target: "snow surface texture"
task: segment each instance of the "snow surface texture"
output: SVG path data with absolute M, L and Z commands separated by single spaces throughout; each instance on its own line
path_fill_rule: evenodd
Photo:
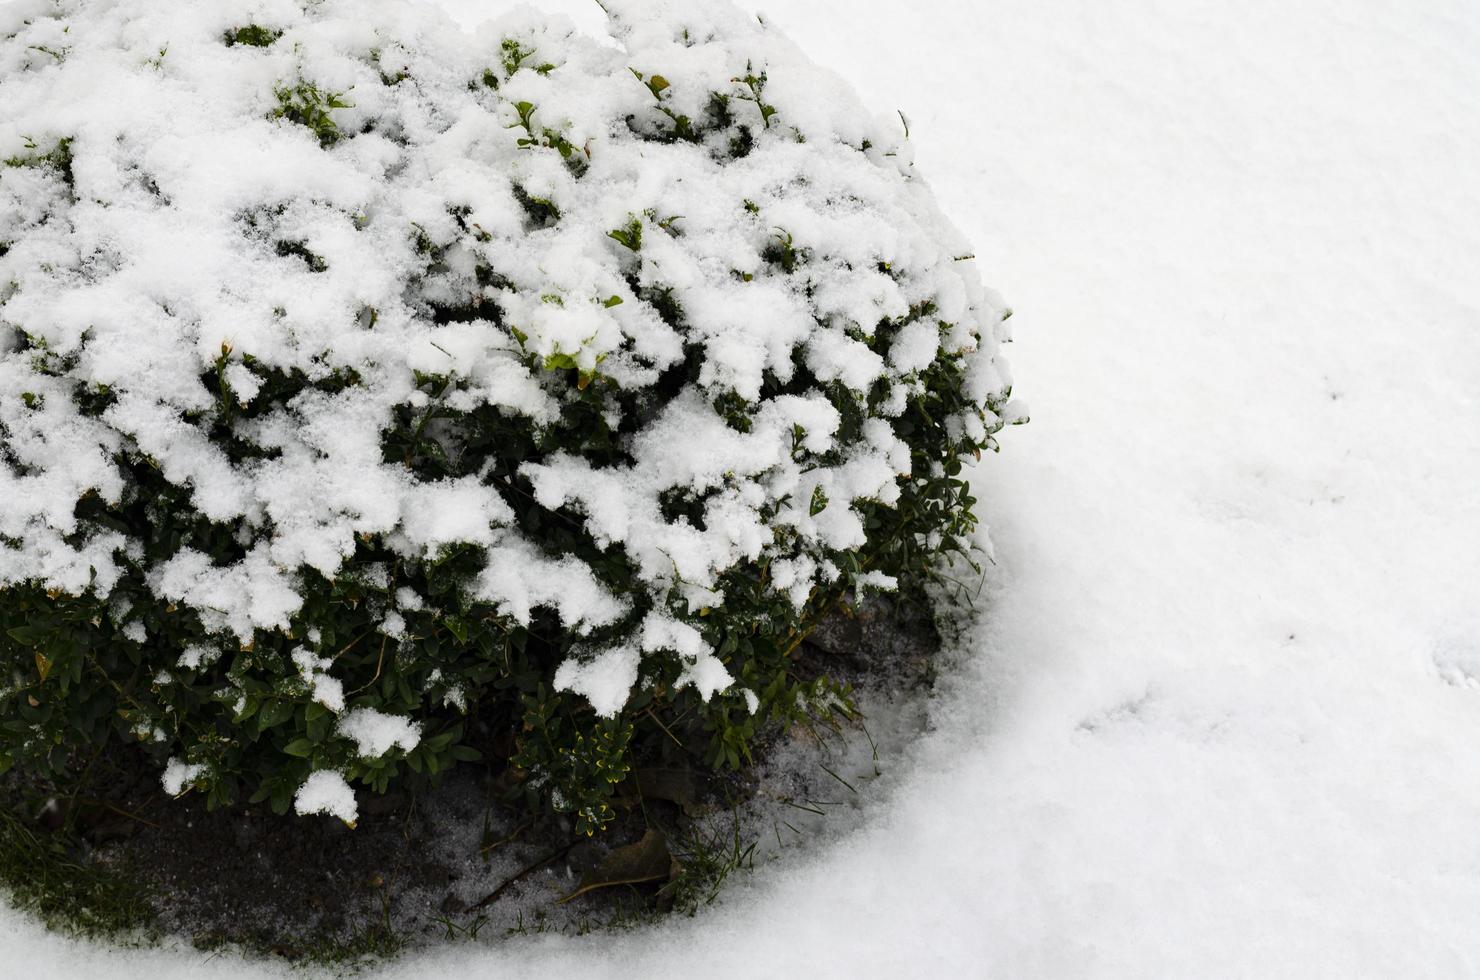
M 1480 9 L 1460 2 L 1405 6 L 1331 0 L 1117 4 L 791 0 L 773 18 L 818 61 L 841 68 L 873 105 L 906 109 L 925 172 L 1018 310 L 1014 365 L 1035 410 L 979 487 L 994 525 L 998 562 L 982 633 L 936 705 L 935 725 L 909 766 L 892 766 L 893 797 L 866 828 L 730 892 L 715 913 L 643 933 L 534 941 L 487 951 L 464 947 L 393 966 L 387 976 L 1293 976 L 1468 976 L 1480 971 L 1480 778 L 1480 611 L 1480 490 L 1480 192 L 1477 188 Z M 27 976 L 238 977 L 274 971 L 192 954 L 98 952 L 11 917 L 6 952 Z
M 231 650 L 263 631 L 288 631 L 303 602 L 307 568 L 333 580 L 371 535 L 413 563 L 465 544 L 484 550 L 471 596 L 528 626 L 533 606 L 553 608 L 573 634 L 641 618 L 634 636 L 572 655 L 553 679 L 611 717 L 624 707 L 645 656 L 674 657 L 705 701 L 734 681 L 693 624 L 724 601 L 722 575 L 745 563 L 766 562 L 772 588 L 800 608 L 866 540 L 861 501 L 898 502 L 911 451 L 892 426 L 935 363 L 959 359 L 970 407 L 940 421 L 975 445 L 1018 417 L 997 352 L 1008 311 L 980 280 L 968 246 L 914 174 L 902 120 L 865 111 L 845 85 L 755 18 L 727 5 L 611 0 L 613 46 L 524 8 L 467 35 L 437 9 L 400 0 L 238 0 L 210 5 L 145 1 L 17 0 L 5 8 L 0 70 L 8 116 L 0 130 L 0 160 L 70 153 L 71 187 L 58 167 L 12 166 L 0 178 L 0 414 L 8 466 L 0 467 L 0 582 L 106 595 L 132 569 L 159 600 L 187 608 Z M 616 595 L 580 558 L 542 555 L 485 471 L 459 479 L 420 480 L 381 449 L 398 409 L 427 409 L 419 375 L 452 378 L 444 399 L 458 413 L 485 407 L 547 427 L 597 374 L 626 392 L 646 392 L 686 359 L 686 346 L 704 351 L 697 377 L 626 439 L 632 465 L 600 467 L 564 450 L 520 466 L 541 507 L 579 512 L 597 546 L 621 545 L 637 571 L 629 594 Z M 232 528 L 245 556 L 223 568 L 189 545 L 156 562 L 116 530 L 79 526 L 75 503 L 93 493 L 114 505 L 127 495 L 126 465 L 148 461 L 189 494 L 195 513 Z M 351 378 L 241 418 L 268 378 L 299 372 L 314 382 Z M 327 660 L 306 649 L 293 656 L 316 701 L 342 712 L 344 689 Z M 855 436 L 821 385 L 837 382 L 869 404 Z M 371 737 L 357 719 L 339 724 L 369 757 L 416 739 Z M 690 494 L 704 520 L 664 517 L 664 494 Z M 333 117 L 328 131 L 273 116 L 287 104 Z M 763 377 L 792 382 L 801 362 L 815 379 L 784 395 L 763 395 Z M 267 46 L 224 42 L 247 24 L 282 35 Z M 714 406 L 738 396 L 748 427 L 738 432 Z M 435 323 L 437 309 L 497 311 L 465 322 Z M 75 391 L 107 393 L 102 411 L 80 412 Z M 885 321 L 899 328 L 882 354 L 866 344 Z M 404 639 L 405 618 L 389 608 L 380 631 Z M 132 605 L 113 604 L 118 627 L 138 625 Z M 767 264 L 766 254 L 784 246 L 807 260 Z M 603 412 L 614 431 L 625 404 L 611 396 Z M 693 120 L 704 138 L 663 140 Z M 894 580 L 875 572 L 856 585 L 891 589 Z M 227 455 L 223 429 L 252 452 Z M 528 201 L 548 212 L 533 228 Z

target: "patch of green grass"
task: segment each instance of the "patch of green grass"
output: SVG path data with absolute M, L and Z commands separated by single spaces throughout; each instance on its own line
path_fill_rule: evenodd
M 349 976 L 379 966 L 399 956 L 411 943 L 411 938 L 397 931 L 390 921 L 390 901 L 385 897 L 380 914 L 361 919 L 348 929 L 316 927 L 298 935 L 286 936 L 275 934 L 268 928 L 234 939 L 228 939 L 216 932 L 199 933 L 190 938 L 194 948 L 202 952 L 270 957 L 292 964 L 294 968 L 308 972 L 330 968 L 334 976 Z
M 50 928 L 86 936 L 119 939 L 153 932 L 154 918 L 145 889 L 123 868 L 95 864 L 78 856 L 77 842 L 63 831 L 49 831 L 26 822 L 8 809 L 0 809 L 0 881 L 13 907 L 36 915 Z
M 278 952 L 308 967 L 331 966 L 350 971 L 357 967 L 369 967 L 393 959 L 406 949 L 410 940 L 394 930 L 388 922 L 376 921 L 356 928 L 348 933 L 319 936 L 302 944 Z
M 730 829 L 695 827 L 674 843 L 674 855 L 680 870 L 660 892 L 660 902 L 674 913 L 693 915 L 702 907 L 712 904 L 731 875 L 740 872 L 748 873 L 754 870 L 754 860 L 758 841 L 746 837 L 741 828 L 738 811 L 733 811 Z

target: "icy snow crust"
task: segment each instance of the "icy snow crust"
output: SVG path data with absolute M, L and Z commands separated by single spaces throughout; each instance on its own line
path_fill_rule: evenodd
M 915 176 L 901 120 L 867 114 L 850 91 L 758 20 L 722 4 L 608 2 L 614 45 L 576 32 L 569 20 L 518 10 L 468 36 L 433 8 L 388 0 L 184 2 L 180 0 L 16 0 L 0 9 L 0 156 L 34 164 L 0 169 L 0 586 L 31 581 L 65 592 L 108 592 L 125 572 L 141 572 L 158 598 L 192 611 L 225 644 L 250 642 L 256 630 L 286 631 L 303 601 L 303 570 L 338 576 L 361 536 L 380 536 L 409 561 L 474 544 L 486 558 L 468 591 L 520 623 L 545 606 L 578 635 L 655 607 L 626 645 L 584 651 L 556 676 L 607 716 L 622 709 L 643 656 L 681 657 L 683 680 L 708 697 L 734 681 L 688 620 L 723 602 L 719 576 L 743 563 L 768 560 L 774 589 L 800 607 L 813 587 L 840 574 L 829 556 L 861 546 L 865 530 L 852 502 L 895 500 L 912 461 L 890 422 L 937 358 L 964 358 L 969 396 L 985 409 L 950 421 L 978 442 L 1017 411 L 1002 404 L 1008 380 L 997 352 L 1006 310 L 980 282 L 968 247 Z M 462 412 L 486 405 L 544 427 L 574 393 L 569 371 L 645 390 L 697 348 L 704 358 L 698 378 L 629 438 L 630 465 L 601 468 L 566 454 L 524 465 L 542 507 L 575 509 L 600 547 L 624 546 L 639 576 L 634 594 L 614 595 L 578 558 L 548 554 L 516 528 L 501 490 L 477 477 L 424 482 L 381 451 L 397 406 L 425 410 L 419 376 L 454 378 L 447 405 Z M 146 568 L 136 541 L 73 516 L 89 493 L 114 503 L 129 492 L 120 461 L 150 460 L 205 519 L 234 527 L 246 557 L 223 568 L 190 546 Z M 839 414 L 820 389 L 762 398 L 763 378 L 790 379 L 798 364 L 863 396 L 882 385 L 889 395 L 856 440 L 839 439 Z M 313 389 L 231 426 L 233 437 L 261 451 L 234 461 L 210 435 L 231 403 L 250 407 L 271 371 L 359 382 Z M 326 146 L 310 127 L 271 117 L 279 91 L 306 84 L 353 104 L 329 112 L 341 138 Z M 655 141 L 677 116 L 703 118 L 713 93 L 727 94 L 737 122 L 697 143 Z M 309 648 L 294 659 L 322 705 L 344 708 L 332 665 Z M 676 489 L 705 500 L 703 526 L 663 517 L 660 495 Z M 713 407 L 724 396 L 746 403 L 753 425 L 738 432 Z M 223 42 L 248 23 L 283 33 L 267 47 Z M 863 343 L 882 321 L 909 321 L 883 355 Z M 485 310 L 470 322 L 436 323 L 434 308 Z M 807 260 L 783 269 L 763 256 L 783 245 Z M 78 391 L 108 396 L 102 413 L 79 411 Z M 510 71 L 500 63 L 508 39 L 529 53 Z M 652 301 L 662 293 L 684 311 L 678 324 Z M 399 639 L 403 619 L 391 608 L 381 632 Z M 70 153 L 70 176 L 41 157 Z

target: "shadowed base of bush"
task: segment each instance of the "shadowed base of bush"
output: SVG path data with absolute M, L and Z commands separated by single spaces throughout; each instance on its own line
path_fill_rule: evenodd
M 727 880 L 756 866 L 757 840 L 774 832 L 741 812 L 778 795 L 777 747 L 851 744 L 866 754 L 873 741 L 860 718 L 840 711 L 830 719 L 760 734 L 754 765 L 716 775 L 695 755 L 685 767 L 669 758 L 645 757 L 614 797 L 616 811 L 611 830 L 593 839 L 578 831 L 570 816 L 535 817 L 499 797 L 505 772 L 496 763 L 460 765 L 438 789 L 365 795 L 359 825 L 353 831 L 336 820 L 276 817 L 265 804 L 209 809 L 200 791 L 172 800 L 160 792 L 157 771 L 140 748 L 116 743 L 82 766 L 88 780 L 63 787 L 10 774 L 0 779 L 0 883 L 12 892 L 12 902 L 58 929 L 132 944 L 172 936 L 206 950 L 235 950 L 297 962 L 353 967 L 394 957 L 410 945 L 493 940 L 543 931 L 570 934 L 638 927 L 676 913 L 690 914 L 716 900 Z M 838 620 L 817 631 L 807 645 L 808 659 L 827 658 L 839 681 L 875 691 L 929 691 L 937 639 L 924 611 L 892 608 L 879 621 Z M 792 838 L 791 822 L 822 812 L 801 798 L 780 803 L 776 833 Z M 820 800 L 857 792 L 825 764 L 816 767 Z M 492 735 L 474 729 L 469 738 L 479 745 Z M 500 754 L 485 745 L 488 761 Z

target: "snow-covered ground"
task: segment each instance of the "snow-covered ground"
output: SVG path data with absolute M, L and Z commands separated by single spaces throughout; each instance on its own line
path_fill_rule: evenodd
M 459 947 L 393 964 L 387 977 L 460 976 L 1467 976 L 1480 971 L 1480 300 L 1480 10 L 1467 0 L 1406 5 L 1337 0 L 1133 3 L 793 0 L 771 3 L 770 17 L 881 108 L 907 111 L 924 173 L 977 248 L 984 274 L 1015 305 L 1018 342 L 1008 351 L 1034 422 L 1004 434 L 1004 453 L 982 464 L 979 495 L 998 548 L 980 637 L 936 704 L 935 727 L 888 779 L 888 799 L 861 828 L 737 885 L 711 913 L 649 931 Z M 239 977 L 277 970 L 188 952 L 120 952 L 79 946 L 4 912 L 0 976 Z M 583 0 L 544 4 L 596 22 Z M 448 0 L 464 16 L 488 4 Z

